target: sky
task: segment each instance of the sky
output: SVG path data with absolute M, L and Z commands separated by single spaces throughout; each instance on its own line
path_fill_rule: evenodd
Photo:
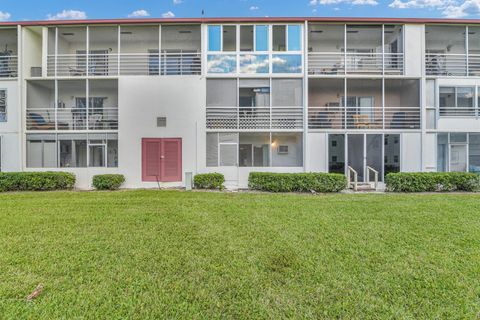
M 480 0 L 62 0 L 0 0 L 0 21 L 50 20 L 67 19 L 91 19 L 114 18 L 145 18 L 178 17 L 183 18 L 202 17 L 202 11 L 205 17 L 284 17 L 288 16 L 349 17 L 417 17 L 440 18 L 480 18 Z

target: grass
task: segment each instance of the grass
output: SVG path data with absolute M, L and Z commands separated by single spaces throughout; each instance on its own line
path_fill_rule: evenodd
M 287 318 L 430 319 L 478 319 L 480 311 L 480 195 L 455 194 L 415 195 L 331 195 L 327 196 L 167 192 L 151 191 L 127 191 L 123 192 L 69 192 L 0 194 L 0 319 L 53 319 L 60 318 L 147 319 L 184 318 L 207 319 Z M 24 299 L 40 282 L 46 289 L 33 303 Z

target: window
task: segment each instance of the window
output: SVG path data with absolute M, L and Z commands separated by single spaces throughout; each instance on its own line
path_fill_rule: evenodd
M 237 80 L 233 79 L 207 79 L 207 107 L 237 107 Z
M 243 25 L 241 26 L 240 27 L 240 51 L 253 51 L 254 47 L 254 26 Z
M 113 134 L 29 134 L 27 137 L 27 167 L 32 168 L 53 168 L 57 167 L 64 168 L 103 167 L 118 167 L 118 134 Z
M 345 174 L 345 136 L 342 134 L 331 134 L 328 136 L 329 142 L 330 140 L 328 153 L 329 155 L 329 173 L 338 173 Z
M 479 147 L 478 134 L 456 133 L 439 133 L 437 136 L 437 172 L 479 172 Z
M 266 167 L 270 166 L 270 157 L 269 153 L 270 139 L 270 133 L 239 133 L 239 167 Z
M 293 74 L 302 72 L 302 55 L 282 54 L 276 54 L 272 56 L 272 73 L 278 73 Z
M 289 25 L 288 28 L 288 51 L 301 51 L 301 27 L 298 25 Z
M 475 87 L 439 87 L 439 106 L 440 116 L 474 116 L 475 114 L 474 97 Z
M 301 79 L 272 79 L 272 106 L 277 107 L 299 107 L 303 106 L 303 84 Z
M 272 34 L 273 40 L 272 38 L 273 44 L 273 51 L 287 51 L 286 44 L 286 26 L 284 25 L 274 25 L 272 28 Z
M 301 51 L 301 25 L 274 25 L 272 28 L 272 35 L 273 51 Z
M 221 51 L 221 26 L 214 26 L 210 25 L 212 26 L 208 26 L 208 50 L 211 51 Z
M 255 51 L 268 51 L 269 47 L 269 27 L 266 25 L 259 25 L 255 26 L 255 28 L 256 32 L 255 33 Z
M 238 133 L 207 133 L 206 145 L 207 157 L 207 166 L 211 167 L 224 166 L 237 166 L 238 160 L 237 152 L 238 150 Z
M 0 122 L 6 122 L 7 120 L 7 93 L 5 89 L 1 89 L 0 92 Z
M 480 134 L 476 133 L 471 133 L 469 136 L 469 171 L 471 172 L 480 173 Z
M 400 134 L 385 134 L 384 137 L 384 154 L 385 158 L 384 167 L 384 174 L 400 172 Z

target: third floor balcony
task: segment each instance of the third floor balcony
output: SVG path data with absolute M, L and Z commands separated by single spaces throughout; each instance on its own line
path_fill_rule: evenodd
M 183 25 L 179 26 L 160 26 L 156 25 L 140 26 L 131 26 L 52 27 L 48 29 L 47 77 L 117 76 L 122 75 L 197 75 L 201 73 L 201 45 L 200 26 Z
M 309 75 L 334 75 L 357 74 L 377 74 L 402 75 L 404 71 L 404 51 L 403 28 L 399 25 L 353 25 L 313 24 L 309 26 L 308 71 Z

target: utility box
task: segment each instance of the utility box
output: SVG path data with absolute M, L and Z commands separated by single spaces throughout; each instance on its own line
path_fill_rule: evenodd
M 191 191 L 193 187 L 193 173 L 191 172 L 185 172 L 185 187 L 186 191 Z

